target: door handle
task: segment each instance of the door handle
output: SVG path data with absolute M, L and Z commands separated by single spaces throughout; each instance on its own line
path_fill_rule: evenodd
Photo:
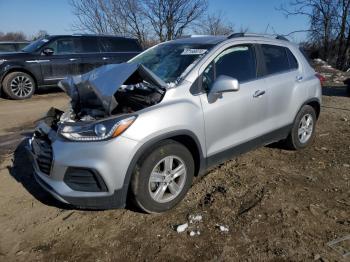
M 265 90 L 258 90 L 254 93 L 253 97 L 255 98 L 258 98 L 265 94 Z
M 79 59 L 75 58 L 70 58 L 69 61 L 77 61 Z
M 296 79 L 297 82 L 301 82 L 303 80 L 303 76 L 297 76 Z
M 107 57 L 102 57 L 102 60 L 109 60 L 109 58 Z

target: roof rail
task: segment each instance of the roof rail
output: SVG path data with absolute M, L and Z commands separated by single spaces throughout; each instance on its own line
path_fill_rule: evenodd
M 178 39 L 191 38 L 202 37 L 208 37 L 213 35 L 182 35 L 175 38 Z
M 266 37 L 278 39 L 278 40 L 289 41 L 287 38 L 282 35 L 278 35 L 260 34 L 250 33 L 246 33 L 240 32 L 242 33 L 233 33 L 228 36 L 227 39 L 237 38 L 240 37 Z

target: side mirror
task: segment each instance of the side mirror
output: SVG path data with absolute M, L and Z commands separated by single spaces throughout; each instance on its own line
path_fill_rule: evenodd
M 54 54 L 54 50 L 51 48 L 45 48 L 42 52 L 42 54 L 49 56 Z
M 239 90 L 240 86 L 238 80 L 234 78 L 225 75 L 221 75 L 215 80 L 211 89 L 208 95 L 208 99 L 209 103 L 214 103 L 217 99 L 222 97 L 222 93 L 229 92 L 235 92 Z

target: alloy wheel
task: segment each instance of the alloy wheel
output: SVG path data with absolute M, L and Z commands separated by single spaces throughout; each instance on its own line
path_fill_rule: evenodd
M 311 114 L 307 114 L 303 116 L 299 124 L 298 132 L 298 136 L 300 143 L 304 144 L 311 138 L 313 130 L 313 118 Z
M 177 156 L 171 155 L 173 156 L 168 156 L 162 159 L 155 165 L 150 176 L 149 183 L 149 191 L 152 199 L 159 203 L 165 203 L 170 201 L 176 198 L 181 192 L 186 182 L 187 170 L 183 160 Z
M 20 75 L 18 76 L 17 76 L 11 81 L 10 86 L 12 93 L 18 97 L 19 97 L 23 98 L 28 96 L 32 93 L 33 89 L 34 88 L 33 83 L 29 77 L 21 75 Z

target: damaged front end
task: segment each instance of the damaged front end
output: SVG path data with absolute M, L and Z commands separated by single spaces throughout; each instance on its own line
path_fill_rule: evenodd
M 71 98 L 70 108 L 65 112 L 52 108 L 48 113 L 44 120 L 46 124 L 66 138 L 75 141 L 99 141 L 118 136 L 130 126 L 135 120 L 137 116 L 135 112 L 156 104 L 162 100 L 166 91 L 167 84 L 141 64 L 126 63 L 103 66 L 83 75 L 75 76 L 69 78 L 61 81 L 59 85 Z

